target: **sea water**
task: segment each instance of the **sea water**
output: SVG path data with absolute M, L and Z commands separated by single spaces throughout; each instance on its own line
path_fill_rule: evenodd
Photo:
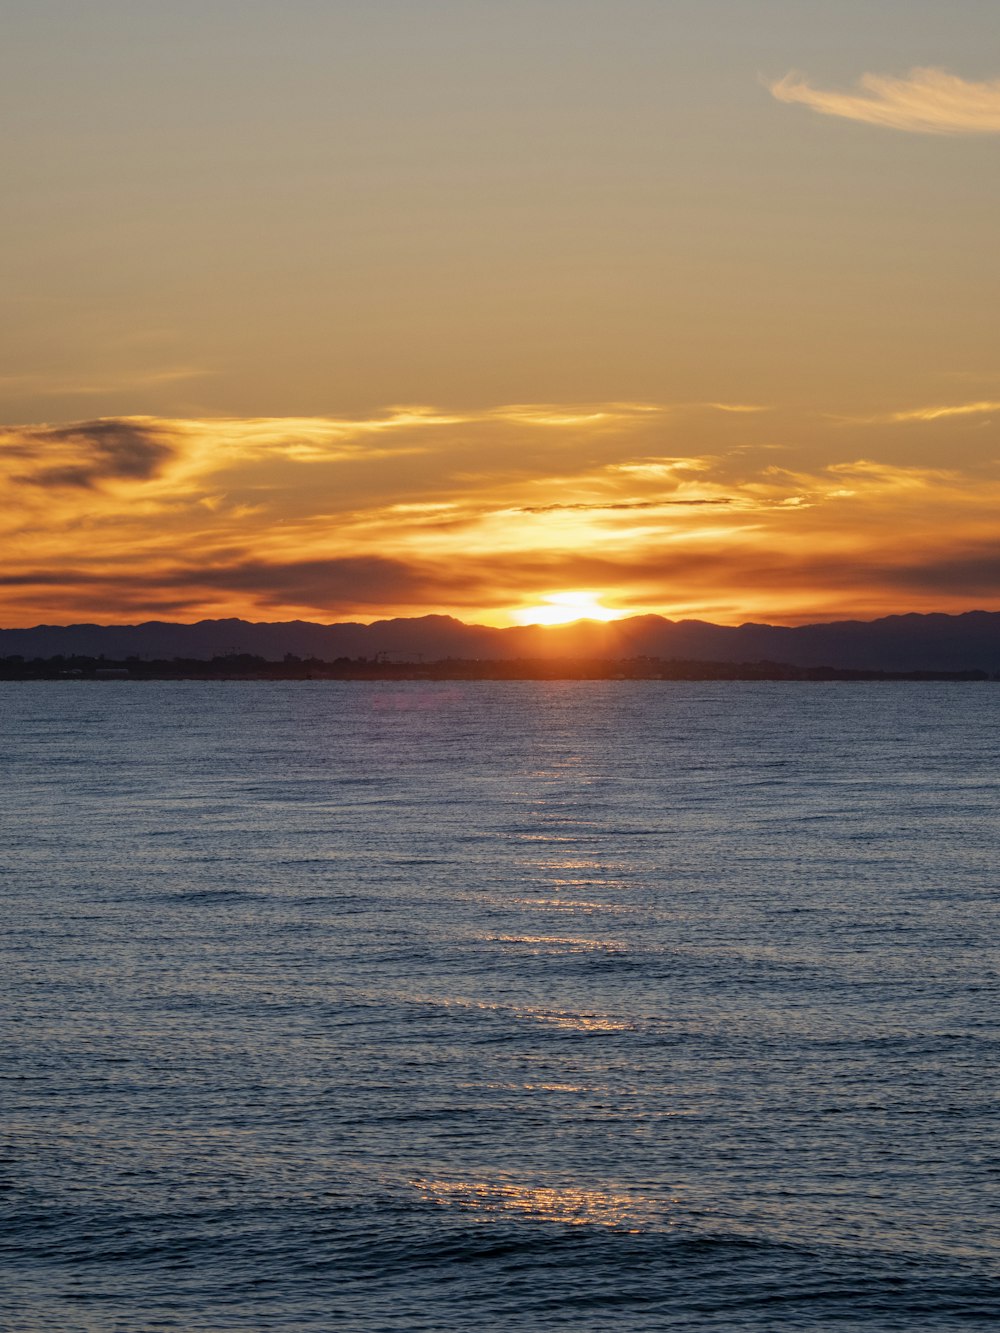
M 2 952 L 0 1325 L 7 1330 L 386 1330 L 925 1330 L 988 1326 L 1000 1317 L 996 1068 L 1000 686 L 989 684 L 689 684 L 660 682 L 152 683 L 7 684 L 2 690 Z

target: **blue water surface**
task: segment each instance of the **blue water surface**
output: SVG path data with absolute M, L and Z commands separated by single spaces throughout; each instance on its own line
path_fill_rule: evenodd
M 927 1330 L 993 1326 L 1000 1318 L 996 1073 L 1000 687 L 992 684 L 115 682 L 7 683 L 0 693 L 2 957 L 0 1326 L 9 1331 L 255 1330 L 437 1333 L 441 1330 Z

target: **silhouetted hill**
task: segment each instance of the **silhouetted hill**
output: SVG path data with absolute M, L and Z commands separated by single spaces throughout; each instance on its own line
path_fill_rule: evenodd
M 88 624 L 0 630 L 0 657 L 104 656 L 110 659 L 183 657 L 202 660 L 233 653 L 253 654 L 275 662 L 288 654 L 331 661 L 341 657 L 372 658 L 381 653 L 393 660 L 556 658 L 622 659 L 640 656 L 722 662 L 774 661 L 796 665 L 891 671 L 1000 671 L 1000 613 L 976 611 L 958 615 L 916 614 L 892 616 L 868 622 L 847 621 L 790 628 L 751 623 L 732 628 L 699 621 L 670 621 L 658 616 L 640 616 L 607 624 L 585 621 L 566 626 L 495 628 L 465 624 L 449 616 L 436 615 L 380 621 L 370 625 L 347 623 L 325 625 L 303 621 L 254 623 L 236 619 L 208 620 L 189 625 L 154 621 L 137 625 L 107 626 Z

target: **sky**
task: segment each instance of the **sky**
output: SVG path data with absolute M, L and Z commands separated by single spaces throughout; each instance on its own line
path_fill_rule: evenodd
M 998 351 L 1000 54 L 993 0 L 412 0 L 0 0 L 0 551 L 0 625 L 211 618 L 358 620 L 436 613 L 494 625 L 654 612 L 674 618 L 797 623 L 915 611 L 1000 610 L 1000 355 Z

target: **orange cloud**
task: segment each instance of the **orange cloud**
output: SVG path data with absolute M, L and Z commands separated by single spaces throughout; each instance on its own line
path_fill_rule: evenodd
M 771 431 L 755 414 L 717 414 L 707 406 L 559 404 L 463 412 L 401 407 L 363 420 L 337 418 L 160 420 L 146 416 L 0 430 L 0 531 L 5 557 L 0 587 L 0 623 L 224 616 L 334 620 L 446 611 L 503 624 L 546 599 L 585 590 L 611 611 L 650 611 L 731 621 L 753 618 L 790 621 L 908 609 L 957 609 L 1000 604 L 997 563 L 1000 469 L 984 463 L 941 469 L 850 455 L 823 464 L 798 451 L 797 466 L 775 467 Z M 867 442 L 900 438 L 890 413 L 863 427 Z M 686 454 L 677 449 L 694 428 L 718 442 L 718 451 Z
M 802 104 L 820 113 L 899 130 L 940 135 L 1000 134 L 1000 80 L 983 82 L 967 81 L 942 69 L 924 67 L 912 69 L 905 78 L 868 73 L 862 76 L 856 92 L 816 89 L 793 72 L 768 85 L 773 96 L 781 102 Z

